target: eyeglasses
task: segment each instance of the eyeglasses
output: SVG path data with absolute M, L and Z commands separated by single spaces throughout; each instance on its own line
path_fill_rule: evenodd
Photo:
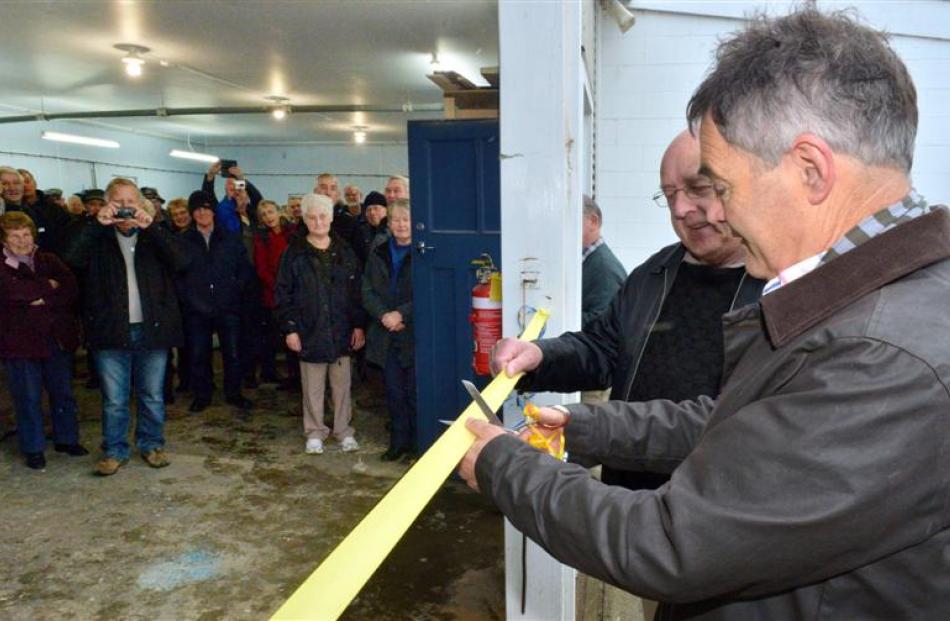
M 688 199 L 707 199 L 711 197 L 715 194 L 715 189 L 713 185 L 708 183 L 694 183 L 681 187 L 665 188 L 660 190 L 652 196 L 652 200 L 661 208 L 670 208 L 671 204 L 675 201 L 675 197 L 678 192 L 682 191 Z

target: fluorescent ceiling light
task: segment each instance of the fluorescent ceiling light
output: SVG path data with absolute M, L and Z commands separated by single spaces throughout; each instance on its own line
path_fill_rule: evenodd
M 357 128 L 353 135 L 355 143 L 360 144 L 365 143 L 367 135 L 363 128 Z
M 218 162 L 220 158 L 214 155 L 206 154 L 197 152 L 172 149 L 169 154 L 170 156 L 179 158 L 212 163 Z
M 41 135 L 42 139 L 54 141 L 110 148 L 119 148 L 120 144 L 116 141 L 83 136 L 52 131 L 43 131 Z

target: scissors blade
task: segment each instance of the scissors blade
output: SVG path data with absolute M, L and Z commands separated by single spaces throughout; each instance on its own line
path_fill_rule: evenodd
M 474 384 L 467 380 L 462 380 L 462 385 L 482 412 L 488 419 L 490 423 L 494 425 L 503 426 L 500 419 L 488 405 L 483 398 Z

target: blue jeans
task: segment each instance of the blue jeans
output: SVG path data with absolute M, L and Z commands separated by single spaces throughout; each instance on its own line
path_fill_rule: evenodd
M 44 385 L 49 395 L 54 442 L 58 444 L 78 444 L 77 404 L 71 386 L 72 355 L 62 350 L 54 340 L 50 339 L 50 357 L 45 359 L 11 359 L 6 361 L 9 389 L 13 398 L 17 423 L 19 448 L 22 453 L 42 453 L 46 448 L 41 405 L 42 399 L 42 389 Z
M 211 317 L 193 313 L 185 317 L 186 339 L 190 348 L 189 356 L 192 363 L 191 386 L 195 399 L 210 401 L 212 394 L 212 334 L 217 331 L 224 371 L 224 393 L 227 398 L 241 397 L 241 387 L 242 373 L 239 350 L 241 319 L 239 314 L 227 314 Z
M 164 427 L 165 413 L 163 390 L 167 349 L 151 350 L 142 348 L 143 332 L 140 324 L 129 324 L 131 349 L 98 350 L 95 356 L 100 377 L 102 392 L 102 428 L 103 434 L 102 449 L 106 456 L 122 460 L 128 459 L 130 452 L 128 437 L 130 418 L 129 402 L 133 382 L 135 387 L 137 420 L 135 430 L 136 446 L 140 452 L 147 452 L 164 446 Z
M 388 349 L 384 373 L 384 380 L 386 401 L 391 420 L 391 433 L 390 444 L 391 448 L 410 449 L 416 446 L 416 406 L 415 373 L 414 365 L 404 369 L 399 363 L 399 350 L 392 346 Z

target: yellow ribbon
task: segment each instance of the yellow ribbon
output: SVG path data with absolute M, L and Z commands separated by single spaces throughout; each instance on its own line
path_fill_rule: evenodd
M 465 427 L 465 421 L 470 418 L 487 419 L 473 401 L 432 446 L 300 586 L 273 616 L 271 620 L 337 619 L 402 537 L 462 458 L 475 439 Z M 509 377 L 502 372 L 492 380 L 482 393 L 483 398 L 494 411 L 500 407 L 521 376 Z M 537 338 L 549 315 L 544 309 L 537 311 L 520 338 L 529 341 Z

